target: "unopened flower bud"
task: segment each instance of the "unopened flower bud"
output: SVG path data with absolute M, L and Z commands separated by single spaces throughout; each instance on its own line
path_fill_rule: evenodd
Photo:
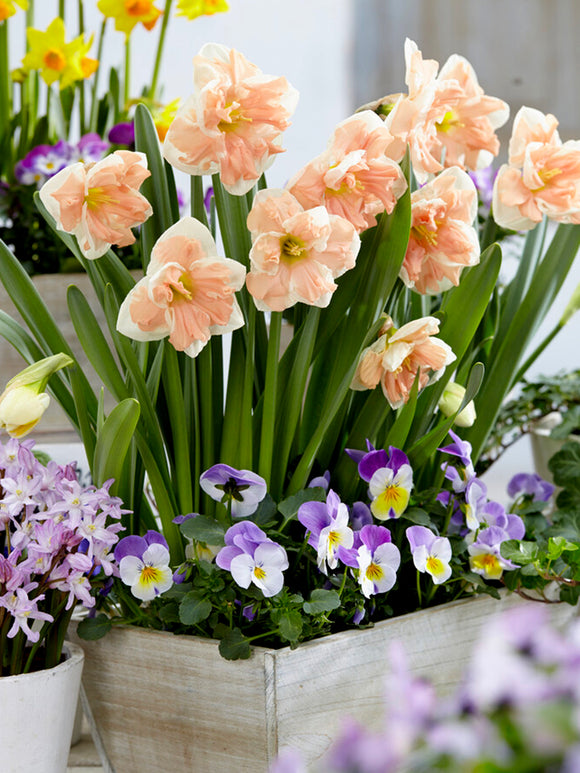
M 442 413 L 448 417 L 453 415 L 459 408 L 465 396 L 465 388 L 459 384 L 450 381 L 446 386 L 439 401 L 438 406 Z M 474 424 L 476 417 L 476 410 L 472 399 L 455 418 L 454 425 L 461 427 L 469 427 Z
M 13 437 L 20 438 L 29 433 L 37 424 L 48 407 L 50 400 L 49 396 L 44 391 L 49 378 L 56 371 L 73 363 L 73 359 L 61 353 L 43 359 L 26 368 L 9 381 L 4 391 L 0 396 L 0 428 L 4 428 Z

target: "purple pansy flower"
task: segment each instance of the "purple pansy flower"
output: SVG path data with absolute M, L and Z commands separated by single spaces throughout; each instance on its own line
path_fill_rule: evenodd
M 528 497 L 532 497 L 532 501 L 540 501 L 545 502 L 549 500 L 555 489 L 554 485 L 543 479 L 536 473 L 531 474 L 525 473 L 518 473 L 510 481 L 507 488 L 508 495 L 513 499 L 521 495 Z
M 209 218 L 211 214 L 211 202 L 214 195 L 214 190 L 213 186 L 209 186 L 204 196 L 204 207 Z
M 327 469 L 323 475 L 312 478 L 308 485 L 309 488 L 314 487 L 322 487 L 326 491 L 328 491 L 330 483 L 330 473 Z
M 504 530 L 496 526 L 491 526 L 480 531 L 476 539 L 468 548 L 470 567 L 473 572 L 491 580 L 500 580 L 504 570 L 512 570 L 519 567 L 502 557 L 500 547 L 502 542 L 509 538 Z
M 353 544 L 353 531 L 348 525 L 349 516 L 347 507 L 333 490 L 329 490 L 326 502 L 307 502 L 301 505 L 297 514 L 298 519 L 310 534 L 308 538 L 308 544 L 315 548 L 318 554 L 318 566 L 322 572 L 327 573 L 327 569 L 335 569 L 338 563 L 338 552 L 339 545 L 349 549 Z
M 358 465 L 359 474 L 362 479 L 369 483 L 369 495 L 372 499 L 370 507 L 372 514 L 380 520 L 400 517 L 408 505 L 411 491 L 413 487 L 413 473 L 407 456 L 400 450 L 391 446 L 388 452 L 382 449 L 369 451 L 360 461 Z
M 93 132 L 85 134 L 71 150 L 71 155 L 70 162 L 76 162 L 89 163 L 99 161 L 105 154 L 109 147 L 109 143 L 101 138 L 99 134 Z
M 503 529 L 506 535 L 504 539 L 522 540 L 525 535 L 525 526 L 524 522 L 520 516 L 506 512 L 504 506 L 497 502 L 493 501 L 488 501 L 482 510 L 482 520 L 488 526 L 495 526 Z
M 289 565 L 286 552 L 283 547 L 272 540 L 257 526 L 249 521 L 243 521 L 235 524 L 229 528 L 224 537 L 226 546 L 220 550 L 216 557 L 216 564 L 221 568 L 230 572 L 236 583 L 244 588 L 248 588 L 252 582 L 263 592 L 264 596 L 269 597 L 276 595 L 282 589 L 284 580 L 283 572 Z
M 110 143 L 118 145 L 125 145 L 129 147 L 133 147 L 135 140 L 135 134 L 134 125 L 132 121 L 128 122 L 121 122 L 113 126 L 110 130 L 108 135 L 108 139 Z
M 452 466 L 450 462 L 445 462 L 442 466 L 446 479 L 450 480 L 452 484 L 453 490 L 457 493 L 463 492 L 468 484 L 475 476 L 475 471 L 471 459 L 472 447 L 470 443 L 462 440 L 455 432 L 449 429 L 449 434 L 454 442 L 449 445 L 437 450 L 455 456 L 460 460 L 461 464 L 459 470 Z
M 14 172 L 18 182 L 24 185 L 40 185 L 65 167 L 70 162 L 71 154 L 71 146 L 64 141 L 60 141 L 54 146 L 44 144 L 35 147 L 20 161 L 16 164 Z
M 449 562 L 452 556 L 451 544 L 447 538 L 438 536 L 425 526 L 415 525 L 406 529 L 406 535 L 410 545 L 414 564 L 419 572 L 428 572 L 436 585 L 444 583 L 451 576 L 452 572 Z
M 377 525 L 367 525 L 354 534 L 354 543 L 352 549 L 339 548 L 338 553 L 341 561 L 347 565 L 359 569 L 358 580 L 364 596 L 368 598 L 373 595 L 386 592 L 392 588 L 396 581 L 396 573 L 400 565 L 400 553 L 397 547 L 391 542 L 391 533 L 386 527 Z
M 172 572 L 169 566 L 170 557 L 168 545 L 163 535 L 150 529 L 143 537 L 132 535 L 123 538 L 115 547 L 114 554 L 119 566 L 120 577 L 123 582 L 131 587 L 131 592 L 135 597 L 145 601 L 151 600 L 169 589 L 173 583 Z
M 366 503 L 359 501 L 353 503 L 350 513 L 350 524 L 353 531 L 360 531 L 365 525 L 369 525 L 373 523 L 373 520 L 370 508 Z
M 224 504 L 231 503 L 231 515 L 235 518 L 244 518 L 254 513 L 267 493 L 267 484 L 262 477 L 248 470 L 238 470 L 226 464 L 216 464 L 203 473 L 200 478 L 200 484 L 203 490 L 213 499 Z

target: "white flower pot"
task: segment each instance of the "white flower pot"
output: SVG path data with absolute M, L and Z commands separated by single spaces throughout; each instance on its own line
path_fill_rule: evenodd
M 83 651 L 78 645 L 67 643 L 64 650 L 67 658 L 56 667 L 23 675 L 0 677 L 0 770 L 4 773 L 65 773 L 78 700 L 84 657 Z
M 551 437 L 551 431 L 562 422 L 562 415 L 558 412 L 551 412 L 534 423 L 530 432 L 531 443 L 535 470 L 544 480 L 553 483 L 552 475 L 549 469 L 548 464 L 551 457 L 559 451 L 566 442 L 571 441 L 580 442 L 580 435 L 569 435 L 564 439 L 559 439 Z

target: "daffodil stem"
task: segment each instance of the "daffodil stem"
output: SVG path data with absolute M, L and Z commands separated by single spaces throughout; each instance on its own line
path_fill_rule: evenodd
M 282 320 L 282 312 L 272 312 L 271 317 L 269 334 L 262 420 L 260 446 L 259 473 L 266 481 L 269 487 L 271 474 L 276 413 L 276 402 L 278 375 L 279 354 Z
M 97 47 L 97 53 L 96 57 L 99 62 L 99 66 L 93 76 L 93 80 L 91 102 L 91 108 L 89 120 L 89 126 L 91 131 L 95 131 L 97 127 L 98 103 L 97 97 L 98 85 L 98 81 L 100 70 L 100 64 L 102 53 L 104 37 L 106 27 L 107 17 L 104 17 L 100 28 Z
M 128 111 L 130 96 L 131 61 L 131 49 L 130 38 L 128 35 L 125 42 L 125 56 L 124 79 L 124 88 L 123 111 L 123 117 L 125 117 Z
M 58 14 L 60 18 L 64 21 L 65 21 L 65 0 L 59 0 L 58 7 Z
M 0 136 L 3 136 L 5 128 L 8 124 L 9 118 L 11 111 L 10 107 L 11 97 L 9 62 L 8 41 L 8 22 L 4 21 L 0 23 Z
M 173 0 L 166 0 L 165 8 L 162 21 L 156 56 L 149 93 L 149 97 L 152 101 L 156 99 L 157 86 L 162 58 L 167 28 L 170 16 L 171 7 Z
M 421 585 L 420 583 L 421 577 L 420 573 L 417 569 L 416 576 L 416 586 L 419 605 L 421 608 L 422 606 L 422 600 Z
M 78 83 L 79 93 L 80 130 L 81 136 L 85 135 L 86 127 L 85 102 L 85 80 L 83 79 Z M 84 13 L 83 0 L 78 0 L 78 20 L 79 36 L 84 37 Z

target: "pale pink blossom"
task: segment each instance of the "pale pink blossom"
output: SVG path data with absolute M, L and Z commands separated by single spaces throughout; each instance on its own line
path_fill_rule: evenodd
M 556 130 L 557 123 L 553 117 L 529 108 L 522 108 L 514 121 L 513 135 L 510 144 L 510 163 L 501 166 L 495 181 L 493 195 L 493 217 L 500 226 L 516 230 L 531 230 L 544 216 L 561 223 L 580 223 L 580 141 L 569 141 L 562 143 Z
M 376 216 L 384 211 L 390 213 L 407 188 L 406 180 L 398 164 L 404 152 L 404 145 L 396 143 L 383 121 L 373 111 L 363 111 L 352 116 L 339 124 L 332 135 L 327 149 L 298 172 L 288 184 L 288 188 L 305 209 L 323 205 L 330 213 L 344 217 L 360 232 L 376 224 Z
M 136 240 L 130 228 L 140 225 L 153 213 L 148 201 L 138 190 L 143 181 L 150 176 L 145 155 L 141 153 L 120 150 L 95 163 L 75 163 L 65 168 L 48 180 L 40 190 L 41 201 L 55 220 L 58 229 L 76 236 L 80 249 L 85 257 L 92 260 L 102 256 L 112 245 L 127 246 Z
M 168 161 L 177 168 L 191 175 L 215 174 L 219 172 L 223 186 L 233 195 L 242 195 L 248 192 L 273 161 L 276 154 L 284 151 L 280 146 L 282 132 L 288 127 L 298 99 L 298 93 L 285 78 L 266 75 L 239 52 L 221 45 L 211 43 L 204 45 L 194 60 L 194 93 L 178 111 L 166 135 L 163 152 Z
M 245 268 L 236 261 L 218 256 L 216 245 L 208 229 L 192 217 L 186 217 L 167 230 L 154 245 L 146 274 L 131 291 L 121 305 L 116 328 L 125 335 L 139 341 L 159 340 L 169 336 L 169 341 L 177 350 L 195 358 L 212 335 L 223 334 L 243 326 L 244 319 L 234 293 L 244 285 Z
M 386 398 L 392 408 L 396 409 L 407 402 L 416 377 L 419 372 L 419 391 L 442 376 L 445 367 L 456 359 L 449 345 L 435 337 L 439 330 L 439 320 L 430 316 L 411 321 L 397 330 L 394 326 L 391 318 L 387 316 L 385 323 L 379 332 L 379 337 L 375 343 L 365 349 L 361 355 L 351 387 L 356 390 L 373 389 L 380 383 Z
M 480 249 L 478 235 L 473 223 L 477 213 L 477 190 L 469 175 L 457 167 L 451 167 L 411 194 L 412 217 L 408 248 L 399 274 L 406 285 L 422 294 L 436 294 L 458 285 L 462 269 L 466 266 L 471 266 L 479 263 Z
M 510 112 L 507 104 L 500 99 L 485 95 L 469 62 L 459 55 L 451 55 L 437 76 L 438 63 L 434 60 L 424 60 L 415 43 L 407 38 L 405 43 L 406 81 L 409 90 L 407 95 L 401 95 L 386 118 L 386 124 L 397 140 L 409 144 L 414 173 L 421 184 L 431 175 L 440 171 L 445 167 L 458 166 L 465 169 L 475 170 L 488 166 L 500 148 L 495 131 L 507 121 Z
M 336 287 L 334 279 L 354 267 L 360 244 L 360 239 L 353 225 L 342 217 L 330 214 L 325 207 L 319 206 L 305 211 L 292 194 L 285 190 L 267 189 L 257 193 L 247 223 L 252 235 L 253 244 L 250 254 L 251 269 L 246 278 L 246 284 L 259 311 L 281 311 L 299 302 L 320 307 L 327 306 Z

